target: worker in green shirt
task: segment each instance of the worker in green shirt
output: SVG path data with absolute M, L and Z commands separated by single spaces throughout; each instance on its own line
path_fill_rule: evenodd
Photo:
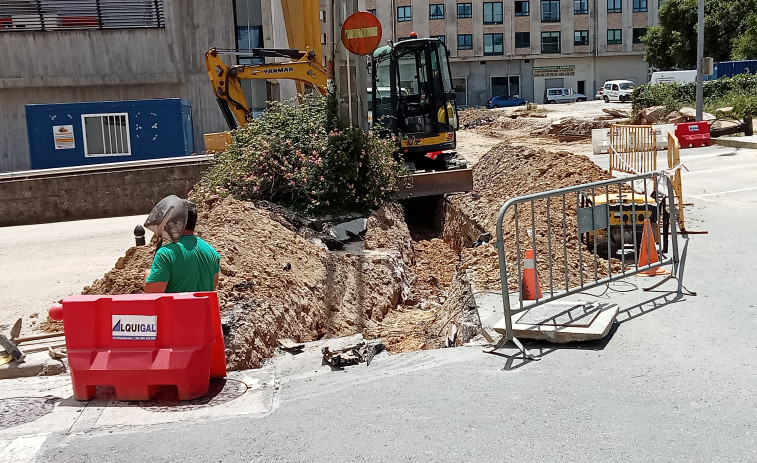
M 183 200 L 186 210 L 186 224 L 183 231 L 176 241 L 162 245 L 157 251 L 154 257 L 151 269 L 145 272 L 146 279 L 142 286 L 146 293 L 167 293 L 212 291 L 216 289 L 220 267 L 220 256 L 212 246 L 194 234 L 197 218 L 197 210 L 195 204 L 187 200 Z

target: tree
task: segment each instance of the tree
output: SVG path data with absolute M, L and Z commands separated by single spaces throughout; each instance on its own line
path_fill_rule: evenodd
M 661 6 L 658 13 L 660 25 L 651 27 L 641 41 L 646 45 L 645 59 L 649 65 L 661 69 L 696 69 L 697 21 L 698 0 L 668 0 Z M 712 57 L 717 61 L 728 60 L 731 56 L 735 41 L 747 31 L 747 21 L 757 8 L 757 0 L 705 0 L 705 30 L 704 55 Z
M 747 20 L 747 26 L 745 32 L 734 40 L 731 58 L 735 60 L 752 59 L 757 59 L 757 13 L 752 13 Z

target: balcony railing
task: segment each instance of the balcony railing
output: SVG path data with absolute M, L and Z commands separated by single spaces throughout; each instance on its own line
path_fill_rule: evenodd
M 159 28 L 165 27 L 163 0 L 2 0 L 0 4 L 0 32 L 25 31 L 50 31 L 100 29 Z

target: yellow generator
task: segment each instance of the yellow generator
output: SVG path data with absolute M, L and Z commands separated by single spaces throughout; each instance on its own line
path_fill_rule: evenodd
M 581 234 L 581 239 L 590 252 L 594 252 L 596 243 L 596 254 L 604 258 L 615 257 L 618 252 L 634 245 L 637 252 L 641 248 L 644 229 L 644 221 L 649 219 L 653 233 L 654 244 L 659 243 L 659 227 L 657 222 L 659 206 L 655 198 L 638 193 L 627 193 L 619 194 L 615 193 L 592 195 L 582 192 L 579 197 L 579 208 L 591 208 L 591 215 L 594 226 L 588 231 Z M 579 222 L 582 215 L 579 209 Z M 579 226 L 579 230 L 587 228 Z

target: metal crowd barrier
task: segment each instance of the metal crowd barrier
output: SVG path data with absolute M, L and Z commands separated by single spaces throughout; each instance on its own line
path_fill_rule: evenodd
M 678 278 L 678 294 L 682 294 L 682 264 L 678 276 L 680 259 L 676 228 L 678 212 L 674 198 L 673 184 L 664 172 L 650 172 L 639 175 L 613 179 L 512 198 L 501 207 L 496 223 L 498 239 L 496 245 L 498 252 L 506 334 L 494 349 L 501 347 L 508 341 L 513 341 L 524 354 L 528 355 L 518 340 L 513 337 L 512 315 L 534 307 L 644 272 L 648 273 L 660 267 L 672 264 L 672 274 L 647 290 L 658 286 L 672 278 Z M 534 300 L 524 301 L 524 269 L 533 265 L 537 270 L 537 277 L 542 294 Z M 509 290 L 519 291 L 517 308 L 511 307 Z M 545 225 L 537 226 L 537 214 L 543 216 Z M 659 260 L 653 263 L 652 249 L 656 249 Z M 651 232 L 644 233 L 644 225 L 648 219 Z M 672 243 L 672 253 L 668 252 L 668 240 Z M 638 264 L 644 256 L 647 263 Z M 510 224 L 505 232 L 504 223 Z M 510 268 L 517 272 L 513 276 Z M 642 247 L 644 239 L 648 244 Z
M 656 130 L 653 126 L 630 125 L 612 125 L 610 132 L 609 157 L 609 172 L 612 176 L 614 171 L 636 174 L 657 170 L 657 149 Z

